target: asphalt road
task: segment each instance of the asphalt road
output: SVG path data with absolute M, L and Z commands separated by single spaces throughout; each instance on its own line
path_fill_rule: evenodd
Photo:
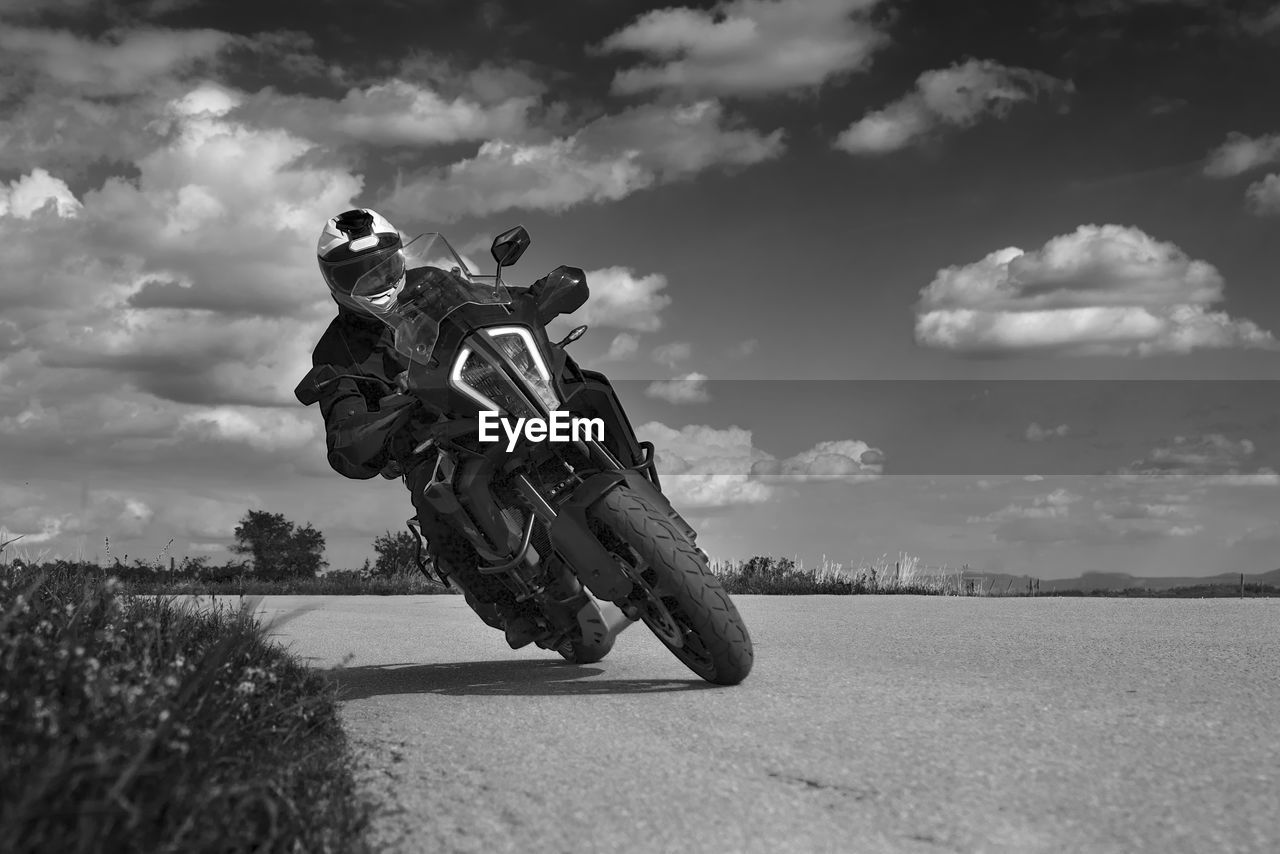
M 690 674 L 640 624 L 623 633 L 611 655 L 599 664 L 577 667 L 535 647 L 513 652 L 456 597 L 266 597 L 266 614 L 298 612 L 275 631 L 315 667 L 331 668 L 344 693 L 343 717 L 362 758 L 362 780 L 383 805 L 375 835 L 387 851 L 908 852 L 1280 852 L 1280 600 L 1001 599 L 906 597 L 734 597 L 755 639 L 756 669 L 740 687 L 711 687 Z

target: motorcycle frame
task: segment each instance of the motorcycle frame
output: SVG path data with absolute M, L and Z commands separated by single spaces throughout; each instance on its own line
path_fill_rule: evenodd
M 507 358 L 481 331 L 487 327 L 522 326 L 529 331 L 549 372 L 553 389 L 564 407 L 589 380 L 563 348 L 551 344 L 532 299 L 519 299 L 507 305 L 465 305 L 446 316 L 430 361 L 410 364 L 406 379 L 407 390 L 438 417 L 419 449 L 434 446 L 437 452 L 436 466 L 420 497 L 459 529 L 486 563 L 478 567 L 482 573 L 507 575 L 525 598 L 538 592 L 518 571 L 524 564 L 536 568 L 529 552 L 535 520 L 544 523 L 552 549 L 596 598 L 617 603 L 630 597 L 636 583 L 590 529 L 588 511 L 603 496 L 623 483 L 661 507 L 680 531 L 694 541 L 696 534 L 660 491 L 651 444 L 627 436 L 627 445 L 641 450 L 645 456 L 634 467 L 623 464 L 602 443 L 592 440 L 573 442 L 594 467 L 571 491 L 561 496 L 545 497 L 520 469 L 538 464 L 548 453 L 563 457 L 552 443 L 538 443 L 538 448 L 522 439 L 510 453 L 499 443 L 481 453 L 458 443 L 456 437 L 475 431 L 482 406 L 450 385 L 448 378 L 463 346 L 483 356 L 505 373 L 531 410 L 546 419 L 551 411 Z M 501 512 L 491 484 L 498 475 L 508 476 L 526 518 L 517 530 Z M 579 382 L 571 391 L 563 380 L 567 368 Z M 619 423 L 630 431 L 630 423 L 618 406 Z M 435 478 L 443 466 L 447 470 L 441 479 Z

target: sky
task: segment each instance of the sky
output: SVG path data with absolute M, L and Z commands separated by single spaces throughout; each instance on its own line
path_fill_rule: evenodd
M 227 559 L 234 528 L 248 509 L 270 510 L 324 532 L 330 568 L 359 567 L 381 532 L 401 530 L 412 509 L 400 481 L 348 481 L 326 465 L 322 418 L 291 395 L 335 309 L 315 266 L 315 243 L 325 219 L 356 205 L 379 210 L 407 235 L 438 230 L 485 268 L 492 235 L 521 223 L 534 242 L 507 280 L 525 285 L 563 262 L 586 269 L 592 299 L 550 329 L 591 328 L 571 349 L 577 361 L 611 376 L 640 436 L 656 442 L 663 486 L 714 558 L 767 554 L 853 565 L 907 552 L 928 564 L 1065 577 L 1092 570 L 1180 576 L 1280 567 L 1280 128 L 1280 2 L 1112 0 L 945 3 L 920 0 L 749 0 L 659 7 L 628 1 L 218 4 L 196 0 L 0 0 L 0 528 L 28 558 L 113 556 Z

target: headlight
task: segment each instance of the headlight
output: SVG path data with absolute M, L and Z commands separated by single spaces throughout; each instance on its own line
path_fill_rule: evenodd
M 450 376 L 451 385 L 486 409 L 508 413 L 516 417 L 535 417 L 539 414 L 534 411 L 524 392 L 501 370 L 486 357 L 468 347 L 464 347 L 459 353 Z M 520 326 L 486 328 L 483 333 L 549 410 L 558 409 L 560 402 L 551 383 L 550 373 L 529 330 Z
M 516 417 L 536 417 L 536 413 L 507 376 L 478 353 L 464 347 L 459 353 L 450 377 L 451 385 L 488 410 L 508 413 Z
M 520 326 L 488 328 L 485 331 L 497 347 L 508 359 L 549 410 L 557 409 L 560 402 L 552 386 L 550 371 L 546 365 L 531 333 L 527 328 Z

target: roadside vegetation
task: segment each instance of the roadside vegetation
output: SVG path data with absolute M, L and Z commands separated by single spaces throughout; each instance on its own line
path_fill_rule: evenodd
M 113 554 L 109 538 L 103 542 L 105 557 L 48 560 L 47 552 L 33 556 L 19 548 L 14 564 L 51 567 L 61 572 L 116 579 L 128 593 L 154 595 L 416 595 L 458 592 L 440 581 L 428 555 L 409 530 L 386 531 L 371 543 L 375 559 L 366 559 L 358 569 L 326 570 L 324 535 L 309 523 L 298 524 L 277 513 L 250 509 L 234 528 L 234 542 L 227 550 L 237 558 L 214 565 L 208 555 L 185 556 L 179 561 L 168 553 L 172 540 L 152 559 Z M 818 565 L 807 569 L 800 559 L 758 555 L 746 560 L 712 560 L 710 568 L 730 594 L 794 595 L 817 594 L 835 595 L 894 594 L 1005 597 L 1033 596 L 1104 596 L 1178 598 L 1241 597 L 1240 584 L 1206 584 L 1198 579 L 1183 587 L 1155 590 L 1143 587 L 1083 590 L 1049 582 L 1047 590 L 1039 578 L 973 571 L 966 564 L 957 568 L 927 566 L 917 557 L 903 552 L 892 558 L 885 553 L 877 561 L 843 564 L 824 557 Z M 1280 585 L 1250 582 L 1244 585 L 1244 597 L 1280 597 Z M 0 546 L 17 541 L 0 528 Z
M 855 595 L 862 594 L 964 595 L 967 589 L 960 570 L 943 569 L 931 572 L 918 558 L 904 553 L 891 560 L 886 554 L 877 562 L 848 567 L 824 558 L 819 566 L 805 570 L 802 560 L 757 556 L 745 561 L 729 562 L 713 561 L 712 570 L 729 594 L 803 595 L 810 594 Z
M 184 607 L 167 598 L 127 594 L 117 579 L 64 563 L 36 567 L 0 563 L 0 841 L 6 852 L 230 852 L 251 851 L 364 852 L 370 809 L 357 792 L 348 745 L 340 726 L 334 686 L 267 638 L 267 630 L 248 609 L 223 606 Z

